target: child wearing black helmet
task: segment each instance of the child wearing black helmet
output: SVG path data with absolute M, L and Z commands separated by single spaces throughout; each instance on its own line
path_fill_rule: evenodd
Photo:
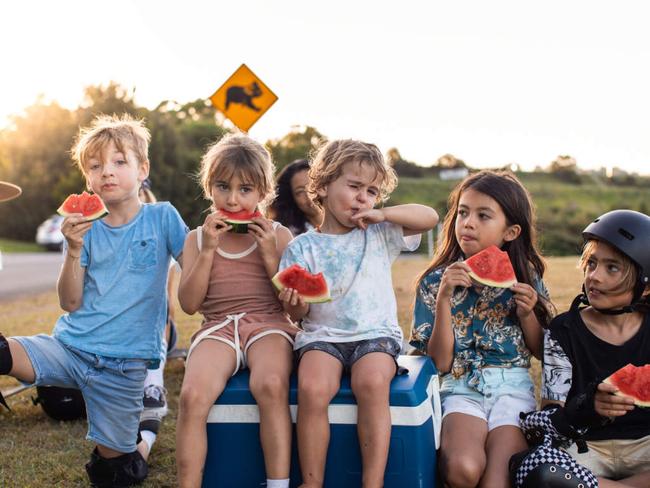
M 577 462 L 591 470 L 598 479 L 600 487 L 630 486 L 650 487 L 650 409 L 636 408 L 631 399 L 614 395 L 616 388 L 602 381 L 629 362 L 639 367 L 650 363 L 650 216 L 630 210 L 614 210 L 603 215 L 587 226 L 583 233 L 585 241 L 580 262 L 584 275 L 582 292 L 574 301 L 569 311 L 556 317 L 545 332 L 542 401 L 543 405 L 554 403 L 563 405 L 562 416 L 570 426 L 581 432 L 584 442 L 571 445 L 566 450 Z

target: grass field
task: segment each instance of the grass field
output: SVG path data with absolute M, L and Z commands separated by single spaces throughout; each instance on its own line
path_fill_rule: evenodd
M 5 239 L 0 239 L 0 251 L 8 253 L 25 252 L 42 252 L 45 250 L 35 243 Z
M 41 408 L 32 404 L 31 396 L 35 396 L 35 390 L 30 390 L 9 399 L 13 412 L 0 411 L 0 486 L 4 488 L 49 487 L 67 487 L 87 486 L 87 479 L 83 467 L 92 448 L 91 444 L 84 440 L 87 425 L 82 421 L 64 423 L 51 420 L 42 412 Z M 175 422 L 178 405 L 178 398 L 183 372 L 183 363 L 176 360 L 168 364 L 165 373 L 170 408 L 150 458 L 150 475 L 142 487 L 176 487 L 174 451 L 175 447 Z M 55 294 L 49 293 L 32 298 L 0 304 L 1 330 L 5 335 L 30 335 L 50 332 L 61 311 Z M 558 311 L 565 310 L 579 289 L 581 273 L 576 269 L 576 257 L 550 258 L 546 282 Z M 427 265 L 426 259 L 416 257 L 399 260 L 395 265 L 393 280 L 398 302 L 399 320 L 407 336 L 410 322 L 410 308 L 412 304 L 414 279 Z M 192 332 L 199 326 L 200 316 L 186 316 L 179 308 L 177 316 L 180 335 L 180 347 L 186 347 Z M 17 384 L 12 378 L 0 377 L 0 386 L 3 390 Z M 531 372 L 539 385 L 539 363 L 535 363 Z

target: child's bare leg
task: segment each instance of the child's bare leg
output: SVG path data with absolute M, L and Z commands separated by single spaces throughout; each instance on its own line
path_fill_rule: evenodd
M 339 390 L 343 366 L 339 360 L 327 353 L 315 350 L 306 352 L 302 357 L 299 365 L 298 378 L 298 402 L 297 435 L 299 456 L 304 487 L 320 487 L 323 483 L 326 459 L 330 435 L 328 412 L 329 403 Z
M 478 485 L 486 466 L 486 459 L 485 444 L 487 436 L 487 422 L 477 417 L 460 413 L 451 413 L 444 418 L 442 425 L 441 444 L 439 465 L 446 484 L 449 488 L 473 488 Z
M 13 365 L 9 375 L 25 382 L 31 383 L 35 381 L 35 372 L 28 356 L 22 345 L 14 339 L 8 338 L 7 340 L 12 358 Z
M 358 405 L 358 417 L 357 426 L 362 459 L 362 487 L 382 487 L 388 455 L 391 430 L 391 421 L 389 401 L 390 383 L 395 374 L 396 368 L 394 360 L 390 355 L 380 352 L 373 352 L 365 355 L 353 364 L 351 373 L 351 386 Z
M 487 454 L 487 464 L 484 475 L 481 480 L 480 486 L 486 488 L 509 488 L 510 486 L 508 467 L 510 457 L 514 454 L 526 449 L 528 447 L 523 434 L 518 427 L 510 425 L 505 425 L 496 428 L 488 433 L 485 449 Z
M 202 482 L 204 462 L 207 451 L 207 443 L 206 422 L 209 411 L 217 397 L 221 394 L 236 365 L 236 357 L 234 349 L 225 343 L 214 340 L 203 340 L 194 350 L 186 366 L 180 397 L 180 403 L 177 424 L 176 456 L 178 475 L 178 482 L 181 487 L 200 487 Z
M 284 336 L 277 334 L 271 334 L 261 338 L 252 344 L 248 351 L 248 364 L 251 373 L 249 386 L 252 394 L 258 404 L 260 413 L 260 437 L 264 456 L 267 479 L 289 479 L 291 452 L 291 420 L 288 402 L 289 390 L 289 377 L 293 366 L 292 347 Z

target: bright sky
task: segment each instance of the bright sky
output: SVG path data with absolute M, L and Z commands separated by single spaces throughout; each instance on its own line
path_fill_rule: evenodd
M 115 81 L 135 90 L 136 103 L 152 108 L 165 98 L 182 102 L 209 97 L 243 61 L 279 96 L 279 100 L 249 132 L 260 141 L 285 135 L 293 125 L 312 125 L 331 138 L 352 137 L 377 143 L 383 151 L 396 146 L 405 158 L 428 166 L 444 153 L 451 153 L 476 167 L 518 163 L 527 168 L 547 164 L 560 154 L 571 154 L 582 167 L 618 166 L 630 171 L 650 173 L 650 30 L 647 26 L 650 5 L 646 1 L 560 0 L 533 2 L 519 0 L 419 1 L 350 0 L 300 1 L 241 0 L 237 1 L 34 1 L 3 3 L 0 19 L 1 70 L 0 85 L 0 122 L 34 102 L 39 93 L 72 109 L 80 103 L 84 86 Z

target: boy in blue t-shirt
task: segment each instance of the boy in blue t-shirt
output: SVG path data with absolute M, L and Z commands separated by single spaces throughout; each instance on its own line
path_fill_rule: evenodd
M 64 219 L 62 229 L 65 239 L 65 257 L 57 285 L 60 305 L 67 312 L 58 319 L 52 335 L 6 338 L 0 334 L 0 374 L 8 374 L 26 383 L 77 388 L 83 393 L 88 415 L 88 439 L 98 444 L 85 468 L 93 486 L 129 486 L 143 480 L 147 474 L 147 464 L 139 449 L 146 454 L 145 446 L 136 446 L 140 413 L 143 407 L 142 394 L 147 367 L 155 367 L 161 358 L 161 339 L 166 322 L 167 302 L 166 286 L 169 264 L 172 256 L 182 265 L 181 254 L 188 229 L 175 208 L 168 203 L 142 205 L 137 194 L 149 171 L 148 151 L 149 133 L 142 123 L 129 117 L 99 116 L 89 128 L 82 129 L 73 150 L 73 156 L 85 177 L 88 188 L 101 197 L 110 213 L 100 221 L 88 222 L 78 213 Z

